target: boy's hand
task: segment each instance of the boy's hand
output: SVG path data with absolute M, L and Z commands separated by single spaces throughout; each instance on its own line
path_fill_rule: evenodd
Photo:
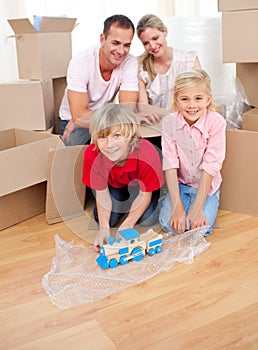
M 110 228 L 106 228 L 100 227 L 99 231 L 96 236 L 94 242 L 94 247 L 96 252 L 99 252 L 100 250 L 100 246 L 107 242 L 107 239 L 110 235 Z

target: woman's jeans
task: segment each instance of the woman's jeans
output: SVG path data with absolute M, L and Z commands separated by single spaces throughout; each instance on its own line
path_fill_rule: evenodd
M 207 196 L 206 200 L 203 207 L 203 211 L 208 222 L 209 227 L 208 231 L 205 232 L 204 236 L 208 236 L 212 232 L 212 228 L 216 218 L 218 210 L 219 204 L 220 190 L 218 189 L 213 195 Z M 169 194 L 168 192 L 161 202 L 161 207 L 159 216 L 159 220 L 161 225 L 164 232 L 168 232 L 175 233 L 170 226 L 170 220 L 172 212 L 172 205 Z M 198 189 L 183 184 L 179 184 L 179 188 L 181 200 L 186 214 L 188 214 L 193 204 L 196 197 L 197 191 Z
M 128 186 L 121 188 L 115 188 L 109 185 L 109 190 L 112 202 L 112 209 L 110 219 L 110 227 L 116 226 L 125 214 L 128 214 L 130 210 L 132 204 L 139 192 L 139 186 Z M 158 190 L 152 192 L 152 196 L 150 204 L 142 215 L 136 223 L 146 227 L 148 226 L 150 227 L 158 222 L 158 203 L 160 191 Z M 97 209 L 95 200 L 94 208 L 93 211 L 96 222 L 99 222 Z

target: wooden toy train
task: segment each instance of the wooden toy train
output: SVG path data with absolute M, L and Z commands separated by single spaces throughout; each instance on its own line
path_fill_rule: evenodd
M 146 232 L 140 235 L 137 230 L 133 228 L 127 228 L 129 229 L 118 230 L 120 238 L 108 237 L 108 244 L 103 244 L 100 248 L 100 253 L 96 260 L 100 267 L 104 269 L 109 268 L 113 268 L 117 267 L 119 263 L 123 265 L 128 263 L 129 260 L 138 261 L 144 257 L 146 253 L 151 256 L 162 251 L 163 238 L 162 234 L 157 233 L 151 229 Z

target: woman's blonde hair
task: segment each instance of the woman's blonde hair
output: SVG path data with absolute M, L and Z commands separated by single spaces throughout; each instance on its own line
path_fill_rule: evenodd
M 138 148 L 138 144 L 140 140 L 139 124 L 137 123 L 137 119 L 136 115 L 131 108 L 126 105 L 110 103 L 105 105 L 94 112 L 90 122 L 89 129 L 91 136 L 91 142 L 95 144 L 95 150 L 99 150 L 98 148 L 97 141 L 100 137 L 109 135 L 111 131 L 111 128 L 115 126 L 119 128 L 124 137 L 129 140 L 129 151 L 133 151 L 133 150 Z
M 152 28 L 156 28 L 158 30 L 162 32 L 164 32 L 168 29 L 166 27 L 160 18 L 152 14 L 148 14 L 144 16 L 139 20 L 139 21 L 136 29 L 138 38 L 140 39 L 140 37 L 141 33 L 145 31 L 148 27 Z M 138 57 L 139 63 L 148 74 L 150 78 L 152 82 L 157 74 L 154 68 L 154 60 L 153 55 L 145 51 L 143 54 Z
M 211 95 L 212 97 L 211 84 L 211 80 L 207 72 L 201 69 L 199 70 L 191 70 L 180 73 L 176 78 L 174 83 L 173 98 L 173 110 L 176 111 L 178 110 L 177 104 L 176 102 L 178 94 L 181 90 L 190 87 L 201 84 L 205 87 L 206 93 Z M 213 111 L 217 110 L 214 102 L 212 98 L 207 108 L 208 109 Z

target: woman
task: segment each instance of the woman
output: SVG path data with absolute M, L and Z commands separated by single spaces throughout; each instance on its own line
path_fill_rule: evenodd
M 137 34 L 145 49 L 145 51 L 139 58 L 139 95 L 138 102 L 141 104 L 149 104 L 170 111 L 172 103 L 173 87 L 176 76 L 182 72 L 191 69 L 200 69 L 201 67 L 197 54 L 193 51 L 185 51 L 176 49 L 168 46 L 166 39 L 168 32 L 166 27 L 159 17 L 149 14 L 142 17 L 137 24 Z

